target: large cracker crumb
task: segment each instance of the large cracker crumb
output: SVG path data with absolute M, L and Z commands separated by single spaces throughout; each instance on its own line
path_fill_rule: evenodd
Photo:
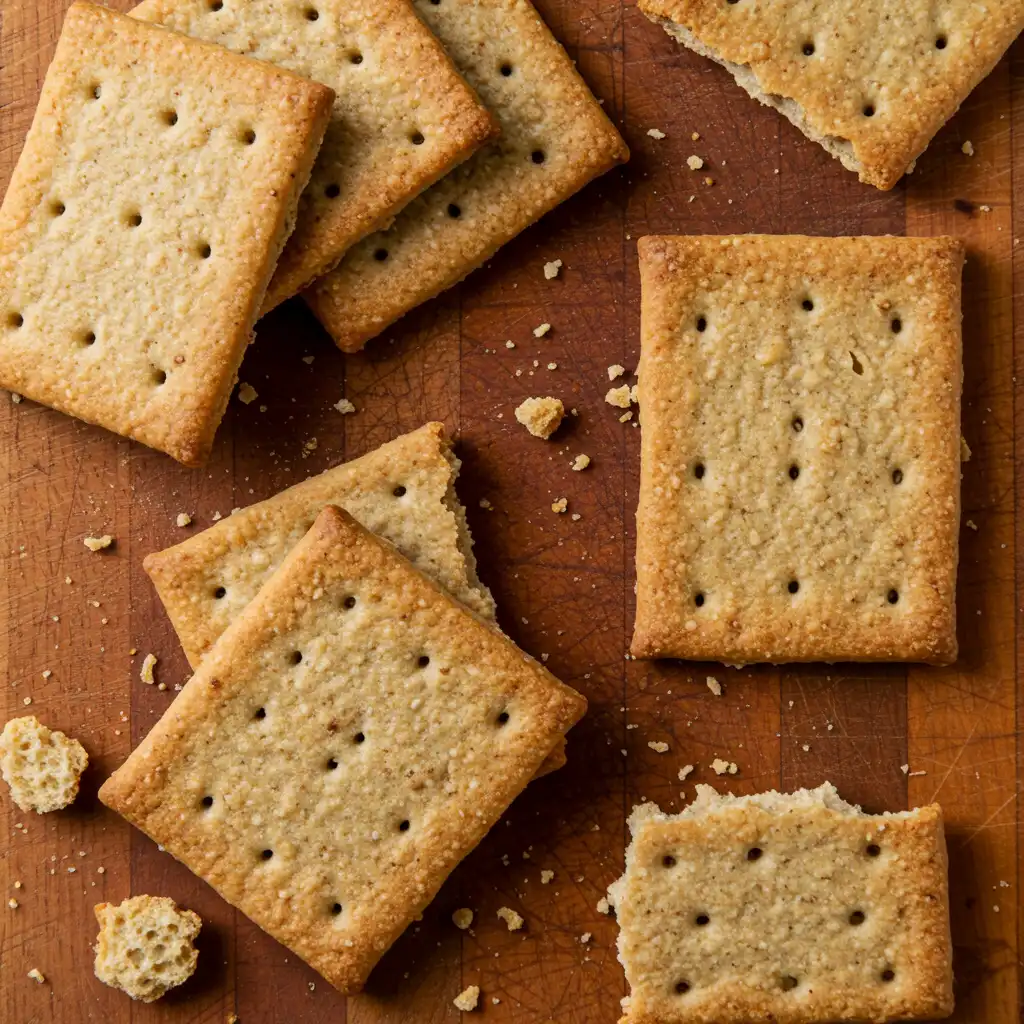
M 185 512 L 180 512 L 176 518 L 176 524 L 180 529 L 188 526 L 192 523 L 192 519 L 191 515 Z
M 712 762 L 711 766 L 717 775 L 721 775 L 727 773 L 732 774 L 736 774 L 738 770 L 737 764 L 717 758 Z
M 27 972 L 27 977 L 41 984 L 45 983 L 45 977 L 38 968 L 34 967 Z
M 718 680 L 714 677 L 708 676 L 706 680 L 706 684 L 710 691 L 716 696 L 721 696 L 722 692 L 722 687 Z
M 480 992 L 479 986 L 471 985 L 462 991 L 453 1001 L 454 1006 L 461 1011 L 466 1012 L 470 1012 L 477 1008 Z
M 88 754 L 79 742 L 60 731 L 52 731 L 32 715 L 8 720 L 0 734 L 0 773 L 10 788 L 13 801 L 22 810 L 43 814 L 69 806 L 78 796 L 80 777 L 88 764 Z M 25 698 L 23 703 L 30 704 L 32 698 Z
M 591 464 L 591 460 L 589 456 L 585 454 L 580 454 L 575 457 L 572 466 L 572 471 L 579 472 L 584 470 Z
M 84 538 L 84 544 L 90 551 L 95 552 L 108 548 L 113 544 L 113 538 L 110 534 L 99 537 L 93 537 L 91 536 Z
M 155 683 L 154 670 L 159 660 L 154 654 L 150 653 L 145 656 L 140 671 L 140 678 L 143 683 L 150 685 Z
M 613 380 L 621 376 L 625 373 L 625 367 L 619 364 L 611 364 L 607 369 L 608 377 L 609 381 Z
M 522 928 L 525 920 L 514 909 L 507 907 L 501 907 L 497 912 L 497 916 L 505 922 L 509 931 L 516 931 Z
M 669 749 L 668 743 L 663 741 L 648 741 L 648 747 L 658 753 L 666 753 Z
M 462 930 L 466 930 L 471 926 L 474 916 L 473 911 L 469 908 L 462 907 L 455 910 L 452 915 L 452 920 L 456 927 Z
M 250 404 L 258 397 L 258 393 L 253 386 L 245 382 L 241 382 L 238 387 L 238 399 L 244 404 Z
M 560 399 L 548 396 L 527 398 L 515 409 L 515 418 L 534 436 L 547 439 L 556 431 L 564 416 L 564 406 Z
M 692 155 L 687 158 L 687 165 L 690 169 L 695 171 L 703 168 L 704 162 L 702 158 L 696 155 Z
M 617 408 L 626 409 L 630 408 L 631 401 L 631 388 L 627 383 L 617 388 L 613 388 L 608 390 L 605 396 L 605 402 Z
M 548 333 L 551 329 L 551 324 L 544 322 L 533 330 L 533 335 L 538 338 L 542 337 Z
M 332 406 L 343 415 L 351 414 L 356 412 L 356 408 L 352 402 L 346 398 L 342 398 Z
M 560 269 L 562 268 L 563 264 L 561 259 L 557 259 L 544 264 L 544 276 L 546 280 L 551 280 L 558 277 Z

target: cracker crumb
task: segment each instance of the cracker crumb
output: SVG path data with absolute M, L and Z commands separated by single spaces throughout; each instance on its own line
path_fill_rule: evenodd
M 505 922 L 509 931 L 516 931 L 522 929 L 525 920 L 514 910 L 508 907 L 501 907 L 497 912 L 497 916 Z
M 631 402 L 631 388 L 627 383 L 619 387 L 610 389 L 606 392 L 605 399 L 606 403 L 618 408 L 625 409 L 629 409 Z
M 628 411 L 618 418 L 620 423 L 624 423 L 629 421 L 632 419 L 633 415 L 632 411 Z
M 307 365 L 312 365 L 316 357 L 312 355 L 302 356 L 302 361 Z
M 607 898 L 603 897 L 597 901 L 596 908 L 597 912 L 603 915 L 608 915 L 611 911 L 611 907 Z
M 146 684 L 151 685 L 155 683 L 154 670 L 158 662 L 158 658 L 153 654 L 149 652 L 145 657 L 141 667 L 140 674 L 141 681 Z
M 967 519 L 965 523 L 966 526 L 974 531 L 978 531 L 978 526 L 971 519 Z
M 192 519 L 191 515 L 185 512 L 180 512 L 176 518 L 176 524 L 180 529 L 188 526 L 192 523 Z
M 15 404 L 19 404 L 23 401 L 23 397 L 20 393 L 12 392 L 11 395 L 11 401 Z
M 700 141 L 701 137 L 699 132 L 695 131 L 691 133 L 691 141 Z
M 23 699 L 23 703 L 26 707 L 32 704 L 32 698 L 27 696 Z
M 352 402 L 346 398 L 342 398 L 332 406 L 341 414 L 346 415 L 356 412 L 356 408 Z
M 478 503 L 480 508 L 486 510 L 492 510 L 493 506 L 491 502 L 486 498 L 481 498 Z
M 533 335 L 537 338 L 545 336 L 551 329 L 551 323 L 543 323 L 533 330 Z
M 711 176 L 703 178 L 703 181 L 706 186 L 714 186 L 714 180 Z
M 113 538 L 110 534 L 99 537 L 93 537 L 91 536 L 84 538 L 84 544 L 90 551 L 95 552 L 105 549 L 111 546 L 113 542 Z
M 979 210 L 984 213 L 991 212 L 992 208 L 989 204 L 982 204 L 979 206 Z
M 625 367 L 619 364 L 613 364 L 607 367 L 608 379 L 611 381 L 621 376 L 625 373 Z
M 687 166 L 692 170 L 696 171 L 702 169 L 704 166 L 704 161 L 700 156 L 692 155 L 687 158 Z
M 647 131 L 647 135 L 658 140 L 663 139 L 667 136 L 664 132 L 656 128 L 652 128 Z
M 237 396 L 238 395 L 238 400 L 247 405 L 250 404 L 259 396 L 253 385 L 243 382 L 239 384 Z
M 570 518 L 574 522 L 578 521 L 582 518 L 580 514 L 578 513 L 573 513 Z
M 669 749 L 669 743 L 662 741 L 648 741 L 647 746 L 651 749 L 658 753 L 666 753 Z
M 457 908 L 452 915 L 452 920 L 456 927 L 462 930 L 466 930 L 471 926 L 474 916 L 473 910 L 466 908 Z
M 550 883 L 554 877 L 555 873 L 553 870 L 546 869 L 541 871 L 540 878 L 541 884 L 546 885 Z
M 716 696 L 721 696 L 722 692 L 722 687 L 718 680 L 712 676 L 708 676 L 706 679 L 706 684 L 710 691 Z
M 972 143 L 969 139 L 962 144 L 961 148 L 961 152 L 965 155 L 969 156 L 973 156 L 975 151 Z
M 717 775 L 722 775 L 727 773 L 732 774 L 736 774 L 738 769 L 735 763 L 716 758 L 710 765 Z
M 580 454 L 575 457 L 572 466 L 572 471 L 579 472 L 584 470 L 591 464 L 591 460 L 589 456 L 585 454 Z
M 960 441 L 960 460 L 965 463 L 970 461 L 972 453 L 966 440 L 962 435 Z
M 464 1012 L 472 1012 L 477 1006 L 480 993 L 479 986 L 471 985 L 461 992 L 453 1001 L 456 1008 Z
M 515 417 L 534 436 L 547 439 L 556 431 L 564 416 L 564 406 L 560 399 L 549 397 L 526 398 L 515 410 Z
M 318 448 L 318 439 L 315 437 L 310 437 L 303 445 L 301 456 L 304 460 L 307 457 Z
M 579 940 L 581 944 L 585 944 L 589 943 L 592 937 L 592 933 L 589 932 L 585 932 L 580 936 Z
M 549 362 L 547 365 L 547 369 L 552 371 L 558 369 L 558 364 L 555 362 Z
M 514 342 L 510 340 L 506 340 L 505 345 L 506 349 L 515 349 L 516 346 Z
M 692 764 L 687 764 L 678 770 L 678 777 L 679 781 L 683 781 L 695 770 L 695 766 Z
M 14 909 L 18 909 L 19 905 L 18 901 L 13 897 L 8 900 L 8 907 L 13 910 Z
M 545 263 L 543 269 L 545 280 L 551 280 L 557 278 L 563 265 L 561 258 Z
M 553 502 L 551 506 L 552 511 L 559 514 L 567 512 L 567 499 L 563 497 Z
M 45 983 L 45 977 L 38 968 L 35 967 L 27 972 L 27 976 L 38 983 L 41 984 Z

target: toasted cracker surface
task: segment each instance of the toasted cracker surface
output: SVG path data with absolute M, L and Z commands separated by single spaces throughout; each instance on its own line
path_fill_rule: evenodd
M 995 0 L 983 4 L 970 0 L 945 0 L 940 6 L 929 0 L 864 0 L 853 5 L 837 0 L 791 0 L 785 3 L 729 2 L 722 0 L 640 0 L 640 9 L 684 45 L 723 64 L 751 96 L 776 109 L 868 183 L 887 190 L 899 180 L 977 84 L 986 76 L 1024 27 L 1024 6 L 1017 0 Z
M 609 890 L 620 927 L 619 952 L 631 989 L 621 1024 L 745 1024 L 753 1020 L 792 1024 L 832 1021 L 931 1019 L 948 1015 L 953 1007 L 947 864 L 941 809 L 936 805 L 892 815 L 869 815 L 839 799 L 828 783 L 817 789 L 742 797 L 719 796 L 710 786 L 698 785 L 696 800 L 679 815 L 664 815 L 651 803 L 634 809 L 625 873 Z
M 454 482 L 460 466 L 440 423 L 430 423 L 416 431 L 398 438 L 366 455 L 328 471 L 236 513 L 178 545 L 148 556 L 143 564 L 154 583 L 193 667 L 271 576 L 327 503 L 341 505 L 372 531 L 395 545 L 402 553 L 474 611 L 488 619 L 494 619 L 494 600 L 478 578 L 464 510 L 455 495 Z
M 70 7 L 29 134 L 0 211 L 0 386 L 162 450 L 189 465 L 204 461 L 229 397 L 261 303 L 325 129 L 333 97 L 331 90 L 287 72 L 86 3 Z
M 162 997 L 169 989 L 185 982 L 194 973 L 199 951 L 192 945 L 202 926 L 201 918 L 193 911 L 179 909 L 171 898 L 141 895 L 126 899 L 116 906 L 106 903 L 96 905 L 94 910 L 100 929 L 96 945 L 95 974 L 98 979 L 142 1002 L 152 1002 Z
M 557 742 L 585 711 L 585 701 L 339 509 L 328 505 L 279 570 L 223 635 L 152 732 L 101 789 L 101 797 L 342 990 L 357 991 L 380 956 L 428 903 L 451 870 L 474 847 L 530 779 Z
M 496 133 L 496 124 L 407 0 L 250 0 L 213 7 L 207 0 L 144 0 L 131 15 L 283 67 L 332 88 L 336 94 L 333 112 L 308 187 L 301 197 L 295 229 L 282 254 L 262 307 L 264 314 L 332 268 L 347 249 L 367 234 L 385 227 L 403 206 Z
M 639 242 L 642 289 L 642 344 L 639 391 L 643 432 L 637 552 L 637 609 L 632 651 L 637 656 L 725 660 L 729 662 L 820 660 L 919 660 L 944 663 L 956 658 L 955 589 L 959 528 L 961 351 L 959 286 L 964 247 L 957 240 L 886 238 L 835 239 L 776 236 L 647 237 Z
M 342 350 L 355 351 L 406 312 L 461 280 L 513 237 L 594 178 L 629 156 L 625 144 L 528 0 L 417 0 L 415 8 L 448 50 L 459 69 L 500 122 L 502 135 L 405 208 L 388 231 L 370 236 L 350 251 L 337 268 L 303 294 Z

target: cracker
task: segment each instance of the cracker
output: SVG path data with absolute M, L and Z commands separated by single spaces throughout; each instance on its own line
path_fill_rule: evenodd
M 8 720 L 0 736 L 0 771 L 4 780 L 10 787 L 12 799 L 20 809 L 42 814 L 65 808 L 74 802 L 78 795 L 80 777 L 88 765 L 88 755 L 77 739 L 70 738 L 60 731 L 52 731 L 32 716 Z
M 494 600 L 479 579 L 464 510 L 453 488 L 460 466 L 441 423 L 430 423 L 396 439 L 368 454 L 302 482 L 265 501 L 249 506 L 173 547 L 146 557 L 144 564 L 169 615 L 191 665 L 196 667 L 224 630 L 258 592 L 327 504 L 341 505 L 369 529 L 390 542 L 419 567 L 482 617 L 494 620 Z
M 336 269 L 303 294 L 342 351 L 356 351 L 405 313 L 460 281 L 507 242 L 595 177 L 628 158 L 628 150 L 566 55 L 527 0 L 416 0 L 415 7 L 501 124 L 502 135 L 409 205 L 386 232 L 374 234 L 352 249 Z
M 924 151 L 936 133 L 993 67 L 1024 27 L 1024 8 L 1018 0 L 996 0 L 982 5 L 970 0 L 905 0 L 893 5 L 850 4 L 840 0 L 791 0 L 785 4 L 711 0 L 640 0 L 640 9 L 681 44 L 723 65 L 750 96 L 778 111 L 865 182 L 889 190 Z
M 307 189 L 301 197 L 295 230 L 285 247 L 263 304 L 264 314 L 334 267 L 345 251 L 371 232 L 385 228 L 403 206 L 497 133 L 494 121 L 407 0 L 250 0 L 212 7 L 208 0 L 144 0 L 131 15 L 281 66 L 332 88 L 336 94 L 333 112 Z
M 945 664 L 956 658 L 955 604 L 960 482 L 959 450 L 961 377 L 960 280 L 964 248 L 956 239 L 860 238 L 750 237 L 650 237 L 639 241 L 642 307 L 639 399 L 643 426 L 637 554 L 637 609 L 632 651 L 636 656 L 743 662 L 767 661 L 916 660 Z
M 169 989 L 185 982 L 194 973 L 199 953 L 193 944 L 201 928 L 201 918 L 193 911 L 179 909 L 171 898 L 141 895 L 126 899 L 116 906 L 106 903 L 96 904 L 94 911 L 99 926 L 94 969 L 98 980 L 123 991 L 137 1001 L 152 1002 L 162 997 Z
M 631 989 L 620 1024 L 741 1024 L 754 1020 L 790 1024 L 832 1021 L 930 1019 L 950 1014 L 953 1006 L 947 863 L 941 808 L 936 805 L 894 814 L 870 815 L 841 800 L 830 783 L 815 789 L 741 797 L 719 796 L 711 786 L 698 785 L 695 801 L 677 815 L 664 815 L 651 803 L 635 808 L 629 822 L 633 838 L 627 851 L 625 874 L 608 890 L 620 928 L 618 949 Z
M 33 123 L 0 212 L 0 386 L 154 447 L 191 466 L 204 461 L 227 403 L 274 265 L 293 222 L 298 196 L 309 175 L 331 110 L 332 91 L 291 73 L 80 1 L 69 9 Z
M 381 955 L 430 901 L 446 877 L 491 828 L 559 740 L 584 712 L 586 702 L 341 510 L 329 505 L 269 582 L 223 635 L 152 732 L 99 792 L 102 799 L 217 889 L 226 898 L 346 993 L 358 990 Z

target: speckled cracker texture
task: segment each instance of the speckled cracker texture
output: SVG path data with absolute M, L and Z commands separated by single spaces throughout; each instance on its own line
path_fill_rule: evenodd
M 1024 5 L 1018 0 L 942 0 L 860 0 L 855 4 L 837 0 L 640 0 L 640 9 L 681 44 L 724 65 L 752 97 L 776 109 L 867 183 L 889 190 L 923 152 L 936 133 L 993 67 L 1024 27 Z
M 962 243 L 949 239 L 753 236 L 649 237 L 639 241 L 642 298 L 639 394 L 643 432 L 637 550 L 637 609 L 632 651 L 636 656 L 743 662 L 907 660 L 947 663 L 956 658 L 955 591 L 959 530 Z
M 405 0 L 232 0 L 215 6 L 208 0 L 145 0 L 131 15 L 281 66 L 332 88 L 336 94 L 333 112 L 308 186 L 301 198 L 295 230 L 285 247 L 262 308 L 264 314 L 334 267 L 345 251 L 369 233 L 385 228 L 404 205 L 497 133 L 497 125 L 457 71 L 440 44 Z
M 484 618 L 494 619 L 494 599 L 479 580 L 464 511 L 453 488 L 460 466 L 441 423 L 430 423 L 363 456 L 304 481 L 264 501 L 241 510 L 174 547 L 147 556 L 143 564 L 154 583 L 193 668 L 280 565 L 326 504 L 344 506 L 361 524 L 388 541 L 438 583 Z
M 373 234 L 351 250 L 335 270 L 303 294 L 342 351 L 355 351 L 411 309 L 452 286 L 488 259 L 495 251 L 595 177 L 628 158 L 628 149 L 557 41 L 527 0 L 416 0 L 416 9 L 442 42 L 461 71 L 499 121 L 502 135 L 409 205 L 386 232 Z
M 450 872 L 490 829 L 587 706 L 581 698 L 343 512 L 329 505 L 256 598 L 230 626 L 150 734 L 100 790 L 102 801 L 126 817 L 345 993 L 359 990 L 377 960 L 430 901 Z
M 268 282 L 294 218 L 298 196 L 308 177 L 334 100 L 332 91 L 288 72 L 82 2 L 70 7 L 29 134 L 0 211 L 0 386 L 164 451 L 190 466 L 205 460 L 229 397 Z
M 951 1014 L 953 1005 L 947 862 L 941 809 L 937 804 L 898 814 L 870 815 L 841 800 L 828 783 L 818 789 L 740 797 L 720 796 L 709 786 L 698 785 L 696 801 L 677 815 L 664 815 L 651 803 L 635 808 L 630 820 L 633 840 L 627 852 L 625 874 L 608 890 L 620 927 L 619 952 L 631 989 L 620 1024 L 747 1024 L 752 1021 L 798 1024 L 850 1021 L 931 1020 Z

